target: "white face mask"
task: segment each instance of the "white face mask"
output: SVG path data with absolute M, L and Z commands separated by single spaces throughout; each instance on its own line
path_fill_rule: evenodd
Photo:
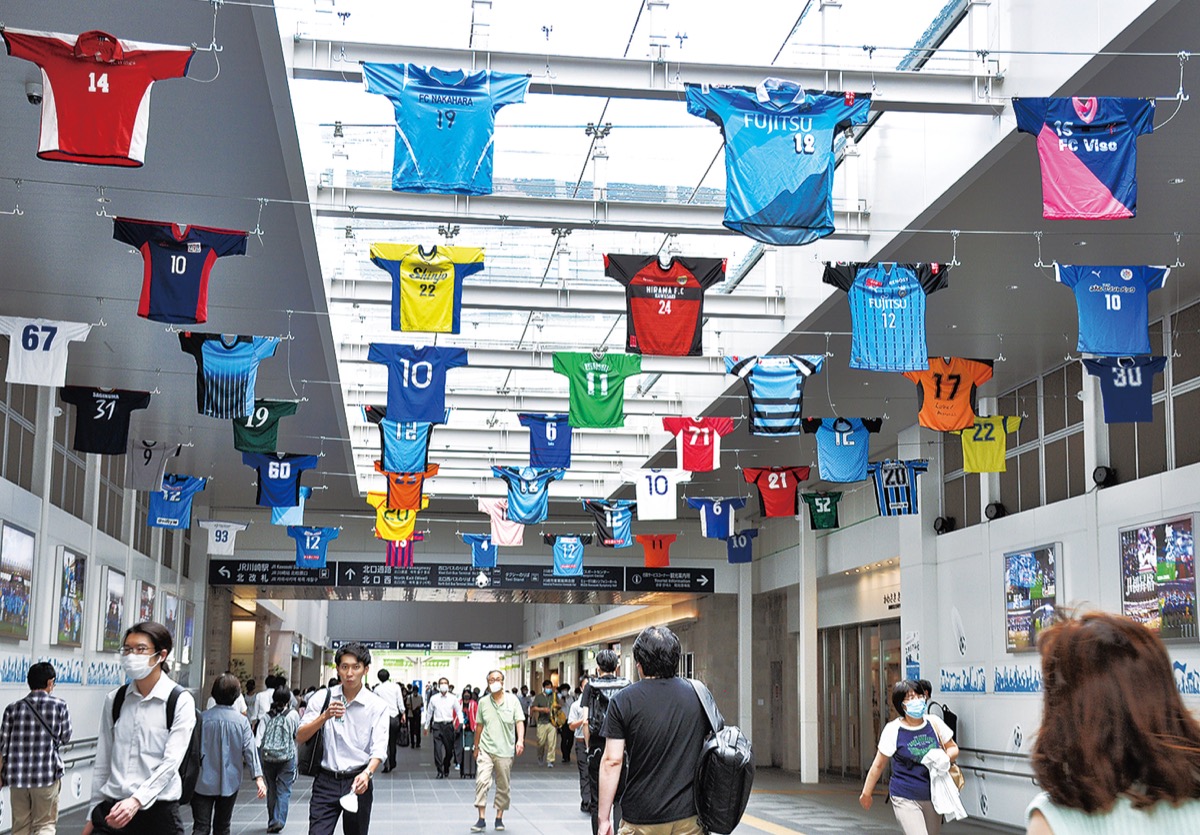
M 490 692 L 494 694 L 500 692 L 503 688 L 503 682 L 491 682 L 488 687 Z
M 449 686 L 446 684 L 439 684 L 439 692 L 444 694 L 449 692 Z
M 151 674 L 161 661 L 158 654 L 150 656 L 131 655 L 125 655 L 120 658 L 123 669 L 127 676 L 135 681 L 144 679 Z

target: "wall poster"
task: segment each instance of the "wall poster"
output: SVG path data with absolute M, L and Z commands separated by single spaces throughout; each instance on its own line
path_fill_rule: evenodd
M 84 609 L 86 585 L 86 558 L 65 547 L 61 547 L 58 617 L 53 642 L 61 646 L 74 647 L 82 647 L 83 639 Z
M 122 645 L 125 614 L 126 577 L 122 572 L 114 568 L 105 566 L 101 587 L 102 605 L 102 616 L 100 632 L 100 650 L 106 652 L 117 652 Z
M 1122 598 L 1124 614 L 1156 631 L 1163 640 L 1185 639 L 1194 641 L 1197 637 L 1195 555 L 1193 519 L 1191 515 L 1120 530 L 1119 537 L 1122 568 Z
M 1007 652 L 1036 651 L 1037 636 L 1047 627 L 1053 623 L 1056 605 L 1060 544 L 1056 543 L 1004 554 L 1005 611 Z
M 28 638 L 29 628 L 35 540 L 34 534 L 4 521 L 0 535 L 0 637 L 21 640 Z

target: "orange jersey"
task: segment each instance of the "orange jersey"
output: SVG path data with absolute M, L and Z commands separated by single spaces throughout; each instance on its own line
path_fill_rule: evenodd
M 416 510 L 420 508 L 421 497 L 425 479 L 437 476 L 439 469 L 439 465 L 431 463 L 424 472 L 404 473 L 394 473 L 385 471 L 380 461 L 375 461 L 376 472 L 384 475 L 388 483 L 387 498 L 387 507 L 391 510 Z
M 990 380 L 993 374 L 992 360 L 956 358 L 930 357 L 928 370 L 903 372 L 903 376 L 918 386 L 919 422 L 921 426 L 944 432 L 965 429 L 973 426 L 975 418 L 975 406 L 977 387 Z

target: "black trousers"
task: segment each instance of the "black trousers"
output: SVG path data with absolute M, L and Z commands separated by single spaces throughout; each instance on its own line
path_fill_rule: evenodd
M 237 792 L 227 796 L 214 796 L 194 794 L 191 803 L 193 815 L 193 826 L 192 835 L 226 835 L 230 835 L 231 820 L 237 796 Z
M 443 723 L 434 723 L 432 727 L 432 735 L 434 739 L 434 762 L 438 773 L 442 775 L 448 775 L 453 757 L 455 740 L 455 729 L 452 721 Z
M 339 778 L 323 770 L 314 777 L 309 807 L 309 826 L 308 835 L 333 835 L 339 817 L 343 817 L 343 835 L 368 835 L 373 797 L 373 781 L 369 781 L 367 791 L 358 797 L 359 808 L 356 814 L 345 812 L 339 802 L 341 797 L 351 792 L 354 776 Z
M 96 833 L 106 835 L 184 835 L 184 829 L 179 813 L 179 801 L 158 801 L 149 807 L 140 809 L 123 829 L 112 829 L 105 822 L 105 818 L 117 801 L 107 799 L 97 804 L 93 809 L 90 816 Z
M 389 724 L 386 765 L 389 770 L 395 768 L 396 764 L 396 751 L 400 729 L 401 720 L 398 714 L 397 716 L 390 719 Z
M 560 747 L 561 759 L 563 763 L 569 763 L 571 760 L 571 755 L 574 745 L 574 732 L 570 730 L 567 724 L 563 724 L 558 730 L 560 738 Z
M 422 734 L 420 716 L 420 711 L 419 709 L 412 712 L 409 717 L 410 745 L 413 749 L 421 747 L 421 738 Z
M 591 823 L 592 835 L 597 835 L 598 831 L 599 789 L 599 776 L 600 764 L 603 757 L 604 747 L 591 747 L 588 752 L 588 769 L 591 797 Z M 614 801 L 612 813 L 613 832 L 617 832 L 620 828 L 621 816 L 621 805 L 620 801 L 624 791 L 627 769 L 624 765 L 622 771 Z

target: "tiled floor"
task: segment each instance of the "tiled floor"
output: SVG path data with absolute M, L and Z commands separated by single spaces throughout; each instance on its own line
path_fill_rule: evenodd
M 858 784 L 835 782 L 803 787 L 794 775 L 771 769 L 759 769 L 747 814 L 735 835 L 846 835 L 870 835 L 899 832 L 890 808 L 879 798 L 870 812 L 864 812 L 857 804 Z M 436 780 L 430 744 L 418 750 L 401 749 L 397 771 L 376 777 L 372 832 L 387 835 L 401 831 L 445 835 L 467 833 L 474 820 L 474 781 L 456 778 Z M 537 767 L 532 747 L 518 760 L 513 773 L 512 807 L 505 815 L 506 831 L 515 835 L 590 835 L 588 817 L 581 812 L 576 765 L 558 763 L 553 770 Z M 231 835 L 263 835 L 267 824 L 265 801 L 256 800 L 251 782 L 243 786 L 234 815 Z M 307 807 L 312 779 L 300 777 L 294 787 L 286 832 L 299 835 L 307 831 Z M 965 821 L 945 826 L 944 835 L 972 835 L 996 831 Z M 85 815 L 82 809 L 63 815 L 59 829 L 65 833 L 77 833 Z M 183 812 L 190 829 L 190 812 Z M 489 833 L 493 813 L 488 809 Z

